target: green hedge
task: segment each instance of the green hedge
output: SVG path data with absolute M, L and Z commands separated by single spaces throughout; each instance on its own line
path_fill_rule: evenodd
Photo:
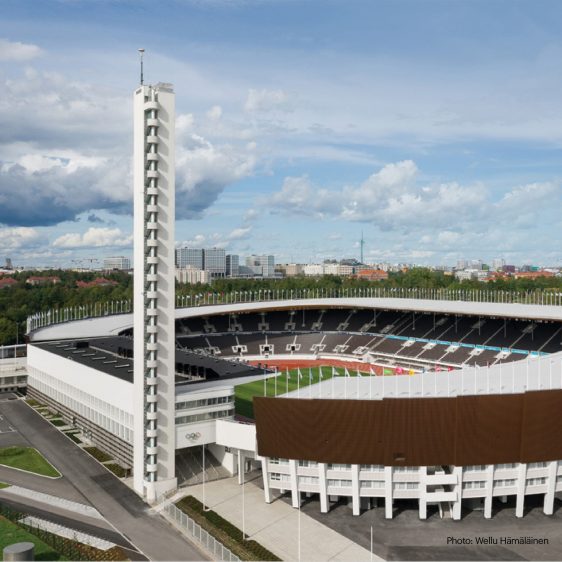
M 60 427 L 68 425 L 64 420 L 60 419 L 50 419 L 49 422 L 55 426 L 58 427 Z
M 178 502 L 176 506 L 189 515 L 197 514 L 199 518 L 203 518 L 211 524 L 211 527 L 207 529 L 214 537 L 220 540 L 222 538 L 213 532 L 213 527 L 223 532 L 246 552 L 241 552 L 239 548 L 233 549 L 239 557 L 248 560 L 278 561 L 282 560 L 254 540 L 245 540 L 241 530 L 212 510 L 204 511 L 202 503 L 193 496 L 187 496 Z
M 128 471 L 117 463 L 111 463 L 104 465 L 108 469 L 114 474 L 118 477 L 121 478 L 125 477 L 128 475 Z
M 100 462 L 106 462 L 112 460 L 112 457 L 103 451 L 99 449 L 96 447 L 85 447 L 82 449 L 92 456 L 97 460 Z
M 81 441 L 74 433 L 70 432 L 64 432 L 66 436 L 67 436 L 73 441 L 78 444 L 82 443 L 81 442 Z

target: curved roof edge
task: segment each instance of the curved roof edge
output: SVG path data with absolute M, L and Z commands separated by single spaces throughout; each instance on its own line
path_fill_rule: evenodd
M 214 305 L 176 309 L 176 318 L 187 318 L 236 312 L 245 312 L 292 309 L 299 308 L 367 308 L 418 312 L 482 316 L 541 321 L 562 321 L 562 307 L 547 305 L 461 301 L 427 300 L 395 298 L 376 298 L 355 297 L 351 298 L 327 298 L 269 301 Z M 40 341 L 60 339 L 96 337 L 114 335 L 123 330 L 133 326 L 133 314 L 129 313 L 67 322 L 41 328 L 29 334 L 30 341 Z

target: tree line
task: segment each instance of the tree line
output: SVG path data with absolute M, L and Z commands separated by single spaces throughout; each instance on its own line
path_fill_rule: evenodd
M 99 272 L 77 272 L 65 270 L 44 272 L 22 272 L 11 275 L 18 284 L 0 290 L 0 345 L 9 345 L 23 341 L 28 316 L 40 311 L 103 302 L 132 299 L 133 275 L 117 271 L 103 275 L 119 284 L 109 287 L 77 288 L 76 281 L 90 281 L 100 276 Z M 328 275 L 317 277 L 296 276 L 279 279 L 217 279 L 211 284 L 176 284 L 177 296 L 192 296 L 208 293 L 227 293 L 238 291 L 324 289 L 328 290 L 349 289 L 367 289 L 371 287 L 398 288 L 415 288 L 461 290 L 494 290 L 523 292 L 562 291 L 562 277 L 541 277 L 535 280 L 507 278 L 488 282 L 473 280 L 458 281 L 454 276 L 424 268 L 414 268 L 404 272 L 390 272 L 388 280 L 376 281 Z M 32 286 L 25 281 L 31 276 L 55 276 L 60 278 L 60 283 Z

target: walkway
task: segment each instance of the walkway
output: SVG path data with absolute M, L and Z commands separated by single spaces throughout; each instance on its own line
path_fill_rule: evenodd
M 244 486 L 246 534 L 284 560 L 299 560 L 298 546 L 299 512 L 283 501 L 275 500 L 270 504 L 265 503 L 262 489 L 251 481 Z M 362 561 L 369 562 L 371 558 L 370 552 L 343 536 L 301 512 L 300 517 L 300 526 L 301 546 L 300 559 L 304 561 Z M 235 477 L 207 483 L 205 487 L 206 505 L 242 530 L 242 489 Z M 186 494 L 192 495 L 203 501 L 203 486 L 199 484 L 185 489 Z M 383 560 L 374 555 L 372 560 Z

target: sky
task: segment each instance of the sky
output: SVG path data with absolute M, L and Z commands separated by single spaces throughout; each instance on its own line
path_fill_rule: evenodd
M 99 266 L 105 256 L 132 255 L 132 94 L 139 81 L 138 47 L 145 48 L 145 83 L 172 82 L 176 93 L 176 245 L 223 248 L 237 255 L 273 253 L 279 263 L 360 257 L 359 240 L 364 235 L 366 263 L 454 264 L 461 258 L 550 266 L 562 266 L 562 3 L 555 0 L 43 0 L 2 0 L 0 31 L 0 266 L 8 256 L 16 266 Z

